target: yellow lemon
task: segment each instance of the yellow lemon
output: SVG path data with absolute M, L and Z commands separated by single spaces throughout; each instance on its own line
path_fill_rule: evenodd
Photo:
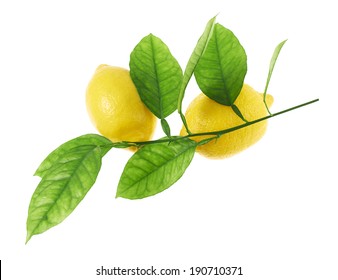
M 96 70 L 86 90 L 86 100 L 87 110 L 92 121 L 97 130 L 104 136 L 114 142 L 125 141 L 130 141 L 134 142 L 141 141 L 147 141 L 152 138 L 156 125 L 156 118 L 142 102 L 128 70 L 119 67 L 115 67 L 107 65 L 100 65 Z
M 209 132 L 222 130 L 234 127 L 245 123 L 233 110 L 230 106 L 224 106 L 212 100 L 202 93 L 194 99 L 189 106 L 185 115 L 189 130 L 193 133 Z M 265 133 L 267 126 L 267 121 L 263 121 L 223 135 L 219 138 L 198 147 L 197 152 L 207 157 L 216 159 L 228 157 L 240 152 L 257 142 Z M 247 121 L 251 121 L 269 115 L 263 101 L 263 94 L 259 93 L 249 86 L 245 84 L 235 102 L 235 104 L 239 109 L 242 114 Z M 273 104 L 273 97 L 268 94 L 266 100 L 269 107 Z M 198 142 L 211 136 L 200 136 L 190 138 Z M 183 126 L 180 135 L 187 135 L 186 129 Z

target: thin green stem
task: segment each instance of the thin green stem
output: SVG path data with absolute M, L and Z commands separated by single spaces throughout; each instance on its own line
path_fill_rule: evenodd
M 151 144 L 171 142 L 178 141 L 182 139 L 195 137 L 202 136 L 214 136 L 209 139 L 211 140 L 217 138 L 225 134 L 241 129 L 254 124 L 258 123 L 285 113 L 292 111 L 319 101 L 319 99 L 315 99 L 295 106 L 266 116 L 252 121 L 249 121 L 241 125 L 226 129 L 217 131 L 205 132 L 197 133 L 193 133 L 183 136 L 176 136 L 169 138 L 164 138 L 155 140 L 135 142 L 127 141 L 112 143 L 112 147 L 116 147 L 137 146 L 137 147 Z M 201 145 L 208 143 L 208 139 L 203 139 L 205 140 L 200 141 Z
M 269 85 L 276 62 L 280 52 L 283 46 L 287 40 L 285 40 L 283 41 L 277 45 L 272 56 L 270 61 L 269 70 L 268 74 L 264 91 L 263 96 L 264 103 L 267 110 L 270 115 L 271 115 L 268 105 L 266 101 L 267 90 Z
M 278 112 L 252 121 L 248 121 L 248 122 L 238 126 L 233 127 L 228 129 L 212 132 L 196 133 L 189 136 L 190 137 L 195 136 L 216 135 L 221 135 L 246 127 L 257 123 L 263 121 L 277 116 L 291 111 L 297 109 L 311 104 L 315 102 L 319 101 L 319 99 L 316 99 L 311 101 L 292 107 Z
M 264 95 L 264 102 L 266 109 L 267 110 L 269 115 L 273 115 L 272 114 L 269 109 L 268 105 L 266 101 L 266 95 Z
M 183 113 L 181 112 L 179 112 L 182 122 L 185 128 L 187 133 L 190 135 L 193 133 L 189 130 L 188 125 L 186 121 L 186 119 Z

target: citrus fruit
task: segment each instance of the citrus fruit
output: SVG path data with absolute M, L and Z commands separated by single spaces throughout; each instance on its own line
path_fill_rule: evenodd
M 152 138 L 156 125 L 156 118 L 143 103 L 140 98 L 136 88 L 130 76 L 129 70 L 122 68 L 102 64 L 98 67 L 89 83 L 86 92 L 86 102 L 87 110 L 92 121 L 97 130 L 104 136 L 114 142 L 125 141 L 137 142 L 138 141 L 147 141 Z
M 189 105 L 185 115 L 188 127 L 191 133 L 197 133 L 217 131 L 234 127 L 245 123 L 233 110 L 230 106 L 226 106 L 218 103 L 209 98 L 201 92 Z M 219 159 L 231 156 L 240 152 L 257 142 L 265 133 L 267 126 L 267 121 L 262 121 L 246 127 L 223 135 L 219 138 L 197 148 L 197 152 L 209 158 Z M 244 84 L 240 93 L 235 102 L 235 104 L 239 109 L 243 116 L 247 121 L 251 121 L 269 115 L 263 101 L 263 94 L 259 93 L 248 85 Z M 205 136 L 191 137 L 193 140 L 198 142 L 211 136 Z M 266 99 L 268 106 L 271 106 L 273 102 L 273 97 L 267 94 Z M 180 134 L 187 135 L 184 125 Z

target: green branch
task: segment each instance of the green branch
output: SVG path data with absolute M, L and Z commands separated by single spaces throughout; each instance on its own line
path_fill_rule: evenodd
M 187 138 L 191 138 L 201 136 L 213 136 L 210 140 L 217 138 L 225 134 L 232 132 L 263 121 L 277 116 L 292 111 L 319 101 L 319 99 L 315 99 L 301 104 L 266 116 L 252 121 L 249 121 L 241 125 L 226 129 L 217 131 L 205 132 L 197 133 L 193 133 L 183 136 L 177 136 L 170 138 L 166 138 L 155 140 L 135 142 L 129 141 L 116 142 L 111 144 L 112 147 L 119 148 L 123 148 L 135 146 L 138 147 L 151 144 L 179 141 L 179 140 Z M 208 139 L 205 139 L 198 143 L 202 145 L 207 143 L 209 139 Z

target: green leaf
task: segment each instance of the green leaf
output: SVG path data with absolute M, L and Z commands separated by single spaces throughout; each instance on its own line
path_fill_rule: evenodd
M 118 185 L 116 197 L 121 197 L 131 199 L 139 199 L 151 196 L 161 192 L 173 185 L 183 174 L 191 162 L 195 152 L 196 146 L 195 142 L 187 138 L 167 143 L 160 143 L 149 145 L 143 147 L 133 155 L 127 163 L 122 174 Z
M 167 136 L 169 137 L 171 136 L 171 132 L 170 127 L 168 123 L 165 119 L 161 119 L 161 123 L 162 129 Z
M 234 104 L 232 104 L 231 107 L 233 111 L 234 111 L 236 115 L 240 117 L 244 122 L 248 122 L 243 115 L 238 107 Z
M 197 65 L 202 55 L 205 51 L 212 34 L 216 18 L 216 16 L 211 19 L 208 22 L 203 33 L 199 39 L 190 57 L 186 67 L 183 75 L 183 79 L 180 90 L 178 100 L 178 111 L 181 116 L 184 123 L 186 127 L 187 129 L 187 127 L 184 116 L 182 112 L 182 104 L 186 88 Z
M 99 172 L 102 158 L 114 145 L 111 141 L 99 135 L 93 134 L 87 134 L 68 141 L 60 146 L 47 156 L 47 157 L 41 164 L 35 174 L 42 178 L 35 191 L 32 196 L 28 211 L 27 226 L 27 237 L 26 242 L 28 242 L 33 235 L 41 233 L 62 222 L 76 207 L 84 197 L 94 183 Z
M 219 24 L 216 24 L 212 35 L 206 50 L 200 60 L 195 70 L 194 74 L 197 82 L 202 92 L 215 101 L 221 104 L 229 106 L 233 105 L 242 88 L 247 69 L 247 57 L 244 49 L 236 37 L 233 32 Z
M 130 56 L 130 75 L 139 93 L 140 97 L 143 102 L 158 118 L 163 119 L 173 113 L 177 108 L 177 101 L 183 74 L 180 66 L 177 61 L 170 52 L 167 46 L 157 37 L 151 34 L 142 39 L 135 47 Z
M 266 97 L 267 91 L 270 81 L 275 65 L 280 52 L 287 40 L 285 40 L 283 41 L 277 45 L 272 56 L 270 61 L 269 70 L 265 87 L 263 97 L 264 95 L 264 103 L 268 112 L 271 114 L 269 110 L 268 106 L 266 102 Z
M 56 149 L 48 155 L 46 159 L 42 162 L 36 171 L 35 175 L 42 177 L 48 172 L 51 167 L 61 159 L 64 158 L 67 153 L 71 150 L 77 147 L 81 146 L 85 146 L 89 145 L 94 147 L 99 146 L 101 147 L 101 152 L 103 156 L 109 151 L 113 143 L 105 137 L 95 134 L 87 134 L 82 136 L 75 138 L 63 144 Z

